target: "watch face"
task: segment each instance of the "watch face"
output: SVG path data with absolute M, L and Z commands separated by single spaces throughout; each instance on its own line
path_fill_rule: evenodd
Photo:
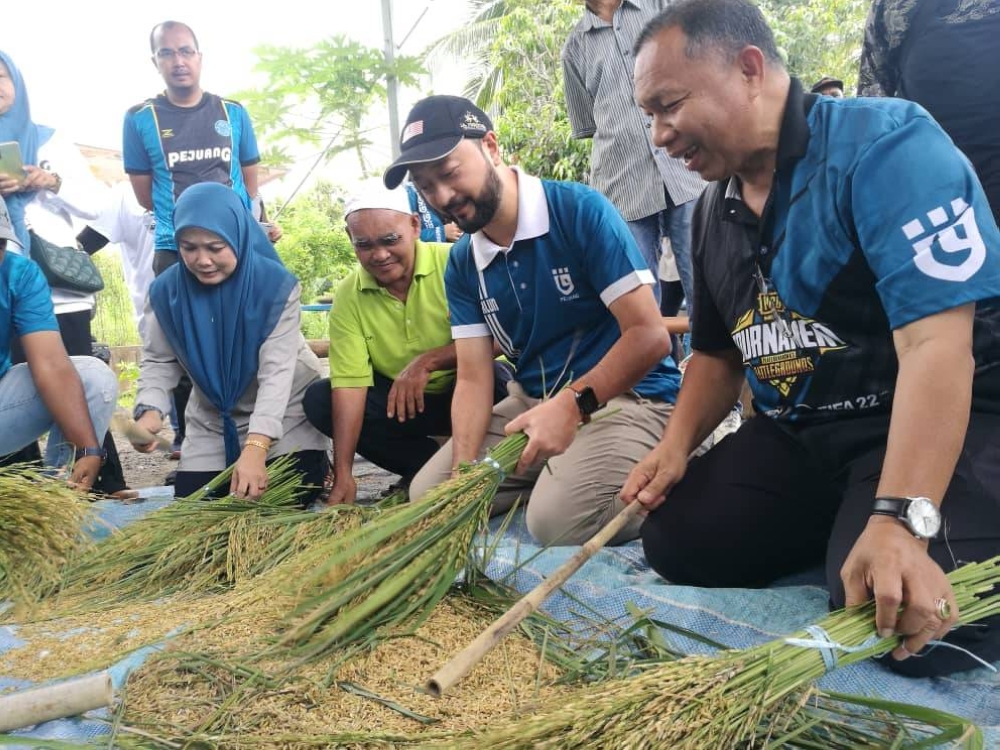
M 941 517 L 939 511 L 929 499 L 921 497 L 912 498 L 906 511 L 906 517 L 914 533 L 922 538 L 933 538 L 938 532 L 941 525 Z
M 582 415 L 591 415 L 601 407 L 592 388 L 587 387 L 577 393 L 576 400 L 579 408 Z

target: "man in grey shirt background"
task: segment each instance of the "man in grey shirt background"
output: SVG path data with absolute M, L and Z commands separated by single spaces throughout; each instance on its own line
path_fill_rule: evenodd
M 636 105 L 633 92 L 633 44 L 644 26 L 668 4 L 667 0 L 586 0 L 584 15 L 569 36 L 562 52 L 565 97 L 574 139 L 592 138 L 591 186 L 603 193 L 615 206 L 627 222 L 651 271 L 656 276 L 662 238 L 667 237 L 671 243 L 688 306 L 691 315 L 693 285 L 690 251 L 690 220 L 694 202 L 706 185 L 697 174 L 688 171 L 680 160 L 672 158 L 651 143 L 648 118 Z M 653 286 L 659 301 L 659 284 Z

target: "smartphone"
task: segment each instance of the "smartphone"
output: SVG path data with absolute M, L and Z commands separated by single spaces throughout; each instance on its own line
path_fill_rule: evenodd
M 19 144 L 14 141 L 0 143 L 0 174 L 5 174 L 23 180 L 27 176 L 23 166 Z

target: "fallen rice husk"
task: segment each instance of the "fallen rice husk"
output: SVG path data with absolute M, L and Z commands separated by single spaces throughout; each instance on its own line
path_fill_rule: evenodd
M 543 702 L 555 701 L 570 689 L 553 684 L 560 673 L 542 658 L 534 645 L 522 635 L 510 638 L 487 662 L 487 666 L 444 703 L 421 691 L 426 674 L 441 658 L 473 636 L 490 621 L 490 614 L 456 597 L 448 597 L 414 634 L 383 641 L 375 650 L 357 655 L 330 674 L 330 660 L 317 660 L 297 670 L 292 677 L 247 690 L 248 672 L 237 679 L 232 665 L 224 665 L 207 656 L 246 636 L 242 622 L 201 630 L 175 639 L 167 652 L 156 656 L 129 679 L 121 724 L 175 743 L 197 742 L 220 747 L 259 745 L 270 747 L 334 746 L 361 747 L 389 742 L 407 744 L 447 732 L 481 728 L 502 717 L 514 716 Z M 270 674 L 289 671 L 279 659 L 252 665 Z
M 770 737 L 787 730 L 812 693 L 812 683 L 826 671 L 820 650 L 793 645 L 781 639 L 748 650 L 724 652 L 713 657 L 695 656 L 654 667 L 630 679 L 611 682 L 581 691 L 573 698 L 551 705 L 540 714 L 462 739 L 444 741 L 440 747 L 469 748 L 628 748 L 638 750 L 662 748 L 749 748 L 763 746 Z M 833 613 L 817 623 L 834 642 L 853 649 L 838 654 L 839 667 L 888 652 L 898 645 L 900 637 L 878 638 L 874 625 L 874 602 Z M 985 562 L 963 566 L 949 575 L 964 625 L 1000 613 L 1000 593 L 991 593 L 1000 582 L 1000 556 Z M 793 637 L 814 639 L 805 631 Z
M 0 604 L 7 599 L 13 600 L 19 615 L 37 603 L 40 592 L 51 588 L 58 581 L 63 564 L 85 543 L 84 526 L 92 517 L 91 505 L 82 495 L 69 488 L 65 482 L 47 475 L 27 464 L 0 468 Z
M 227 617 L 237 617 L 239 611 L 233 604 L 233 593 L 192 598 L 165 598 L 84 613 L 14 625 L 13 633 L 24 645 L 0 653 L 0 673 L 7 677 L 35 681 L 43 681 L 74 676 L 110 666 L 138 648 L 155 644 L 172 634 L 218 622 Z

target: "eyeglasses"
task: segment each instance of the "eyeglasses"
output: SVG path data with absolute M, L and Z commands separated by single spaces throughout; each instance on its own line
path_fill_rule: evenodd
M 358 241 L 353 243 L 355 250 L 359 252 L 368 252 L 373 250 L 375 246 L 380 246 L 384 248 L 391 248 L 396 246 L 402 238 L 398 233 L 391 233 L 383 237 L 378 238 L 373 241 L 365 240 Z
M 176 50 L 169 48 L 164 48 L 158 49 L 155 53 L 155 55 L 158 59 L 163 60 L 172 59 L 179 56 L 181 58 L 187 60 L 192 58 L 199 53 L 198 51 L 192 48 L 184 46 Z

